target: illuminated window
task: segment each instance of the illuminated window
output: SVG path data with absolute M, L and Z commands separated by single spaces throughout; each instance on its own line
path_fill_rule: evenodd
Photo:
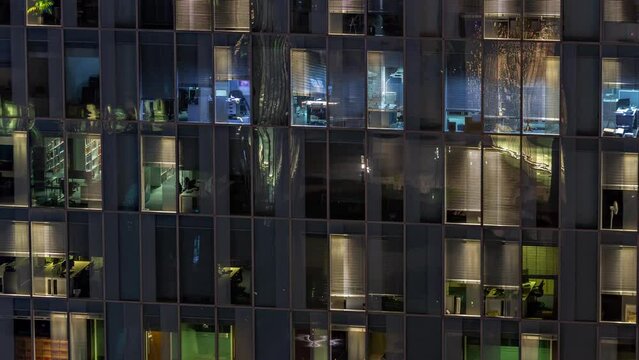
M 636 246 L 613 245 L 609 244 L 602 244 L 600 248 L 601 299 L 601 320 L 617 322 L 636 323 L 636 291 L 637 287 L 636 283 L 637 277 L 637 250 Z
M 479 240 L 471 239 L 446 239 L 445 254 L 445 315 L 468 315 L 479 316 L 481 309 L 481 246 Z

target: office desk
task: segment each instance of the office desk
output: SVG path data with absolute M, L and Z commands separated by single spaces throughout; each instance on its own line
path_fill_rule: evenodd
M 192 212 L 196 209 L 198 209 L 197 203 L 197 199 L 199 196 L 199 191 L 192 190 L 194 191 L 185 191 L 180 194 L 179 203 L 180 201 L 180 212 L 187 213 Z

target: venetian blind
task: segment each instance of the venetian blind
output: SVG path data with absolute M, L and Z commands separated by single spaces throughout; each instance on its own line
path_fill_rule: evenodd
M 31 225 L 31 231 L 32 251 L 35 256 L 64 256 L 66 247 L 66 228 L 64 223 L 41 223 L 33 222 Z
M 329 13 L 363 13 L 365 8 L 364 0 L 329 0 Z
M 211 30 L 211 0 L 176 0 L 176 30 Z
M 475 211 L 479 212 L 481 209 L 481 150 L 477 148 L 449 146 L 446 151 L 446 211 Z
M 250 24 L 250 0 L 215 0 L 214 18 L 215 22 L 214 25 L 216 30 L 227 30 L 248 31 Z
M 4 256 L 29 256 L 29 230 L 27 222 L 22 222 L 0 221 L 0 253 Z
M 519 244 L 514 242 L 505 243 L 493 241 L 490 241 L 485 243 L 484 252 L 484 285 L 497 285 L 518 286 L 520 282 L 519 274 L 520 268 Z
M 316 50 L 291 49 L 291 90 L 293 96 L 311 96 L 318 93 L 325 93 L 326 73 L 326 63 L 324 51 Z
M 636 292 L 637 253 L 636 247 L 627 247 L 608 245 L 601 246 L 601 292 Z
M 330 281 L 331 285 L 331 294 L 340 296 L 365 295 L 365 258 L 364 237 L 357 235 L 331 235 L 330 241 L 331 251 L 331 277 Z
M 480 240 L 454 239 L 447 239 L 445 252 L 446 256 L 446 279 L 451 280 L 480 281 L 481 272 L 480 263 L 481 257 Z
M 176 156 L 175 155 L 176 150 L 174 138 L 164 137 L 144 137 L 142 142 L 143 148 L 143 163 L 146 164 L 152 163 L 159 164 L 164 164 L 175 165 Z
M 637 171 L 639 164 L 639 157 L 637 154 L 616 152 L 602 152 L 602 186 L 606 188 L 615 188 L 627 190 L 637 190 L 638 182 L 638 176 Z

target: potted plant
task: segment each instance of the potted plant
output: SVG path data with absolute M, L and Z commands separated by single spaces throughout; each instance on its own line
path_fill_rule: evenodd
M 32 6 L 27 9 L 27 14 L 33 15 L 37 17 L 38 24 L 43 24 L 43 18 L 45 14 L 53 15 L 54 0 L 35 0 Z

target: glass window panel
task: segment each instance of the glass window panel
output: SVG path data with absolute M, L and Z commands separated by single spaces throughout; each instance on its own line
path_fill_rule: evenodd
M 404 4 L 404 0 L 368 0 L 367 12 L 368 14 L 367 19 L 368 35 L 379 36 L 402 36 L 403 32 Z
M 192 359 L 205 360 L 216 360 L 216 336 L 215 313 L 213 308 L 199 307 L 181 307 L 180 334 L 180 343 L 181 359 L 188 360 Z
M 255 258 L 255 290 L 254 295 L 255 305 L 268 307 L 287 308 L 289 304 L 289 224 L 287 220 L 281 220 L 265 219 L 263 220 L 256 220 L 254 224 L 255 230 L 254 246 Z
M 226 36 L 216 35 L 215 40 L 214 56 L 215 72 L 215 123 L 251 124 L 251 85 L 249 73 L 249 35 L 230 35 Z
M 102 209 L 102 143 L 100 133 L 101 128 L 94 124 L 83 122 L 67 122 L 67 129 L 68 159 L 67 174 L 68 180 L 67 184 L 68 206 L 72 207 L 98 209 Z
M 69 265 L 69 297 L 100 299 L 104 298 L 103 289 L 103 282 L 104 264 L 102 234 L 102 216 L 98 213 L 91 213 L 69 212 L 68 217 Z
M 638 186 L 637 173 L 639 157 L 637 153 L 636 142 L 611 141 L 602 143 L 601 162 L 601 229 L 616 230 L 626 230 L 633 231 L 637 229 L 638 212 L 637 207 Z
M 572 229 L 598 229 L 598 194 L 599 162 L 598 141 L 594 139 L 576 139 L 562 138 L 562 165 L 564 169 L 561 179 L 561 190 L 563 194 L 560 205 L 561 211 L 562 227 Z
M 368 128 L 377 128 L 404 129 L 403 113 L 404 107 L 404 79 L 403 52 L 397 51 L 368 51 L 367 55 L 368 73 L 367 95 L 368 97 Z
M 141 141 L 142 151 L 141 149 L 142 172 L 141 179 L 144 192 L 143 206 L 142 209 L 146 211 L 176 211 L 176 186 L 175 137 L 159 136 L 147 135 L 142 137 Z
M 320 130 L 293 129 L 291 133 L 291 213 L 293 217 L 314 218 L 327 218 L 327 132 Z
M 15 118 L 25 110 L 23 105 L 27 104 L 26 97 L 26 90 L 27 82 L 25 76 L 25 69 L 26 65 L 25 56 L 25 42 L 24 38 L 25 34 L 24 29 L 12 29 L 6 28 L 0 30 L 0 62 L 3 64 L 0 67 L 0 118 Z M 4 14 L 2 9 L 0 9 L 0 14 Z
M 418 360 L 424 358 L 424 349 L 428 349 L 428 356 L 438 359 L 443 359 L 442 354 L 442 329 L 441 318 L 437 317 L 426 317 L 408 316 L 406 319 L 406 359 L 413 360 Z
M 561 32 L 561 0 L 524 0 L 524 39 L 556 40 L 560 40 Z
M 32 206 L 56 207 L 64 207 L 65 199 L 65 147 L 66 145 L 62 136 L 61 122 L 43 120 L 36 123 L 34 129 L 30 131 L 30 137 L 31 185 L 31 202 Z
M 138 120 L 137 103 L 137 56 L 136 33 L 124 31 L 101 31 L 101 44 L 100 65 L 103 76 L 100 80 L 102 84 L 102 103 L 106 112 L 102 116 L 104 120 L 111 122 L 118 120 Z
M 70 359 L 98 359 L 105 358 L 105 353 L 104 349 L 105 345 L 104 320 L 102 313 L 93 314 L 81 313 L 71 313 L 69 322 L 70 332 Z
M 625 236 L 618 235 L 613 237 L 609 236 L 602 239 L 602 243 L 599 248 L 600 252 L 600 268 L 601 314 L 600 321 L 607 321 L 631 323 L 636 323 L 637 263 L 637 247 L 633 237 L 629 235 Z
M 41 310 L 39 311 L 34 311 L 34 321 L 35 353 L 39 358 L 46 359 L 69 359 L 69 352 L 67 314 L 58 310 L 58 311 Z
M 331 126 L 336 127 L 359 128 L 365 127 L 365 116 L 366 62 L 363 39 L 351 38 L 338 38 L 330 37 L 329 41 L 328 64 L 328 94 L 329 98 L 328 107 Z
M 179 359 L 178 324 L 177 307 L 169 305 L 143 305 L 143 319 L 145 346 L 145 360 L 175 360 Z
M 367 348 L 368 358 L 404 359 L 404 324 L 403 317 L 390 315 L 368 315 Z
M 64 25 L 68 27 L 97 27 L 98 25 L 99 14 L 98 7 L 98 0 L 67 0 L 63 2 L 64 10 Z
M 366 333 L 365 318 L 364 314 L 333 313 L 331 316 L 331 325 L 330 329 L 331 333 L 330 343 L 332 344 L 331 349 L 331 359 L 345 359 L 349 360 L 362 359 L 366 358 Z
M 179 171 L 178 178 L 179 201 L 180 211 L 182 213 L 212 214 L 213 210 L 214 190 L 213 185 L 214 181 L 213 176 L 213 162 L 210 160 L 213 153 L 213 132 L 211 127 L 207 126 L 180 126 L 178 129 L 178 167 Z
M 406 9 L 405 11 L 406 31 L 406 35 L 413 37 L 417 36 L 424 37 L 441 37 L 442 31 L 442 2 L 448 2 L 445 0 L 404 0 Z
M 32 26 L 45 25 L 61 25 L 61 0 L 53 0 L 44 2 L 35 0 L 26 0 L 27 24 Z
M 558 356 L 558 351 L 557 336 L 548 334 L 521 333 L 521 360 L 547 360 L 556 359 Z
M 139 23 L 141 28 L 154 29 L 173 29 L 174 21 L 174 16 L 173 1 L 169 0 L 139 0 L 139 7 L 138 11 L 139 15 Z
M 560 121 L 560 50 L 559 45 L 543 43 L 527 43 L 523 43 L 522 56 L 523 88 L 522 92 L 523 110 L 523 133 L 551 134 L 559 135 Z
M 214 17 L 215 15 L 214 23 L 216 31 L 249 31 L 250 27 L 250 0 L 219 0 L 214 2 Z
M 210 55 L 212 50 L 211 39 L 210 34 L 195 34 L 177 33 L 176 38 L 177 66 L 176 71 L 178 83 L 178 91 L 177 95 L 178 101 L 178 121 L 183 122 L 210 122 L 213 111 L 213 94 L 211 76 L 211 72 L 213 68 L 212 59 Z
M 443 179 L 444 175 L 443 147 L 440 138 L 428 135 L 407 134 L 405 142 L 405 179 L 406 183 L 405 198 L 406 213 L 405 217 L 407 222 L 421 222 L 440 223 L 442 218 Z
M 287 17 L 288 7 L 288 0 L 251 0 L 251 23 L 253 32 L 283 33 L 288 31 L 288 21 Z
M 1 129 L 0 134 L 0 203 L 7 205 L 17 205 L 24 206 L 28 205 L 28 199 L 30 191 L 28 187 L 29 181 L 27 155 L 28 157 L 27 143 L 28 139 L 27 126 L 27 122 L 21 119 L 14 119 L 2 118 L 0 122 Z
M 631 359 L 636 358 L 636 335 L 634 327 L 622 326 L 603 326 L 599 328 L 599 359 L 604 360 L 608 360 Z
M 616 47 L 612 48 L 604 48 L 602 63 L 602 128 L 603 136 L 637 137 L 638 129 L 637 117 L 639 119 L 639 54 L 633 49 L 626 47 Z
M 532 319 L 555 320 L 557 316 L 559 258 L 559 250 L 557 246 L 558 233 L 549 231 L 530 231 L 523 232 L 522 259 L 522 317 Z
M 180 296 L 181 302 L 187 303 L 208 304 L 214 303 L 214 275 L 215 273 L 213 220 L 209 218 L 191 217 L 180 217 L 179 221 L 179 253 L 180 259 L 179 263 L 180 269 Z
M 196 30 L 207 31 L 211 30 L 211 26 L 212 16 L 211 17 L 212 4 L 212 0 L 176 0 L 175 7 L 176 5 L 176 30 Z
M 477 179 L 481 178 L 481 143 L 478 138 L 473 139 L 463 139 L 459 140 L 453 139 L 448 140 L 445 148 L 446 166 L 445 174 L 446 178 L 445 187 L 446 223 L 460 223 L 477 224 L 481 223 L 481 184 Z
M 362 35 L 365 33 L 365 0 L 328 0 L 329 22 L 329 35 L 339 34 Z
M 42 296 L 63 297 L 67 297 L 67 265 L 66 258 L 67 246 L 66 242 L 67 236 L 65 224 L 57 222 L 31 222 L 31 240 L 33 275 L 33 294 Z
M 441 228 L 437 226 L 408 225 L 406 229 L 406 311 L 410 313 L 429 314 L 437 315 L 441 314 L 442 290 L 441 283 L 442 275 L 442 253 Z
M 564 103 L 562 110 L 562 134 L 569 135 L 597 136 L 598 132 L 600 107 L 599 102 L 601 81 L 602 79 L 600 73 L 601 63 L 599 47 L 595 46 L 578 44 L 564 44 L 561 51 L 561 76 L 562 99 Z
M 458 41 L 446 42 L 445 55 L 446 62 L 445 95 L 445 130 L 451 132 L 472 132 L 477 133 L 482 131 L 481 112 L 482 100 L 482 43 L 475 41 L 464 42 Z M 445 3 L 452 3 L 452 0 Z
M 109 1 L 100 1 L 100 8 L 101 26 L 104 28 L 135 28 L 136 24 L 137 0 L 113 0 Z
M 605 40 L 614 41 L 633 42 L 637 42 L 638 27 L 637 22 L 638 15 L 635 10 L 637 3 L 635 0 L 602 0 L 603 4 L 603 32 Z
M 585 360 L 593 360 L 597 358 L 597 327 L 594 325 L 563 323 L 561 325 L 560 358 L 569 358 L 573 357 Z
M 104 208 L 111 210 L 124 210 L 135 211 L 139 210 L 140 192 L 139 182 L 140 166 L 138 155 L 140 150 L 137 125 L 130 123 L 112 123 L 108 125 L 103 122 L 103 124 L 106 128 L 102 138 L 103 153 L 109 155 L 102 158 L 104 170 L 102 173 L 104 188 Z
M 175 95 L 174 86 L 174 53 L 173 34 L 161 32 L 144 32 L 139 34 L 139 52 L 140 110 L 140 116 L 142 120 L 159 122 L 174 121 L 174 99 Z M 166 0 L 143 0 L 150 2 L 158 2 Z M 150 10 L 155 9 L 154 5 L 146 9 Z M 165 6 L 172 7 L 169 3 Z
M 479 320 L 463 319 L 446 319 L 444 325 L 444 359 L 449 360 L 477 360 L 481 359 L 480 324 Z
M 282 35 L 257 35 L 252 38 L 252 63 L 251 74 L 253 82 L 253 106 L 254 112 L 253 123 L 258 125 L 277 126 L 285 126 L 289 124 L 290 98 L 290 89 L 289 60 L 290 44 L 288 38 Z
M 319 49 L 300 49 L 296 48 L 291 50 L 291 93 L 292 97 L 291 110 L 291 124 L 305 126 L 326 126 L 327 113 L 326 72 L 326 51 Z
M 2 278 L 2 294 L 14 294 L 27 295 L 31 294 L 31 264 L 29 242 L 29 225 L 27 221 L 20 221 L 0 220 L 0 227 L 3 241 L 0 245 L 0 274 Z
M 565 0 L 563 3 L 563 14 L 561 20 L 563 24 L 562 33 L 563 39 L 567 40 L 584 41 L 598 41 L 600 34 L 600 22 L 601 6 L 599 0 Z
M 255 310 L 255 352 L 256 358 L 269 360 L 284 359 L 290 359 L 291 355 L 290 317 L 288 311 L 262 310 Z
M 596 321 L 598 308 L 597 300 L 598 296 L 597 282 L 598 272 L 598 234 L 594 232 L 582 232 L 564 231 L 561 235 L 561 265 L 560 272 L 562 279 L 561 298 L 561 320 L 576 321 Z
M 404 156 L 404 148 L 403 137 L 396 134 L 378 133 L 368 133 L 368 157 L 366 162 L 368 178 L 367 187 L 367 215 L 369 221 L 393 221 L 398 222 L 403 220 L 404 204 L 403 198 L 404 194 L 404 164 L 401 160 Z
M 10 25 L 11 23 L 11 0 L 0 0 L 0 24 L 5 25 Z
M 482 29 L 483 0 L 447 0 L 443 2 L 444 4 L 444 35 L 449 38 L 481 38 L 483 34 Z
M 62 83 L 63 79 L 61 47 L 62 43 L 61 34 L 60 30 L 54 29 L 28 29 L 27 34 L 27 44 L 28 98 L 29 104 L 34 107 L 36 116 L 41 117 L 62 117 Z
M 484 232 L 483 255 L 483 287 L 484 317 L 520 317 L 520 278 L 519 274 L 520 264 L 519 232 L 515 230 L 486 230 Z
M 503 225 L 518 226 L 520 219 L 520 199 L 519 195 L 520 177 L 521 142 L 520 137 L 510 136 L 492 136 L 484 138 L 483 157 L 483 169 L 482 173 L 483 183 L 483 224 L 488 225 Z
M 289 210 L 289 158 L 284 154 L 289 154 L 289 133 L 287 128 L 272 128 L 260 127 L 253 130 L 254 141 L 254 175 L 253 182 L 254 208 L 253 213 L 257 216 L 276 216 L 281 217 L 288 216 Z
M 327 8 L 326 0 L 302 0 L 304 1 L 291 0 L 290 5 L 290 31 L 294 33 L 308 33 L 323 34 L 327 32 L 327 16 L 326 12 Z
M 107 337 L 107 351 L 110 357 L 123 358 L 142 358 L 141 330 L 141 305 L 133 303 L 107 303 L 106 313 L 107 317 L 106 321 Z
M 489 41 L 485 43 L 484 52 L 484 67 L 483 71 L 484 77 L 483 87 L 484 131 L 494 133 L 520 133 L 521 125 L 521 62 L 522 48 L 520 42 Z
M 502 360 L 519 359 L 519 354 L 520 350 L 519 345 L 519 326 L 517 322 L 491 320 L 483 322 L 483 335 L 482 342 L 484 358 L 489 359 Z
M 332 131 L 330 135 L 329 161 L 330 193 L 330 218 L 335 219 L 363 220 L 365 215 L 365 179 L 368 171 L 364 151 L 364 133 L 357 131 L 346 132 L 342 131 Z
M 251 309 L 239 308 L 233 309 L 218 309 L 218 318 L 217 316 L 218 326 L 217 343 L 218 349 L 218 360 L 249 360 L 253 359 L 253 318 Z
M 369 223 L 367 237 L 367 263 L 372 265 L 368 267 L 367 276 L 368 310 L 403 312 L 404 307 L 404 235 L 402 226 L 389 224 L 383 225 Z
M 481 248 L 479 240 L 471 239 L 457 239 L 449 238 L 445 240 L 445 307 L 445 314 L 450 315 L 468 315 L 479 316 L 481 308 L 481 264 Z
M 351 234 L 346 235 L 330 234 L 330 273 L 331 309 L 336 310 L 364 310 L 366 307 L 366 287 L 365 276 L 366 248 L 364 236 Z
M 406 51 L 406 70 L 405 82 L 406 92 L 405 125 L 407 130 L 419 130 L 440 131 L 442 116 L 442 84 L 443 72 L 442 49 L 441 40 L 407 40 Z
M 177 262 L 176 221 L 173 216 L 149 215 L 144 215 L 142 218 L 142 258 L 143 278 L 142 280 L 143 300 L 150 302 L 177 302 Z
M 328 339 L 328 317 L 326 313 L 316 312 L 293 312 L 293 349 L 294 353 L 293 360 L 324 360 L 329 359 L 329 352 L 331 345 Z
M 521 39 L 522 35 L 522 0 L 484 0 L 484 39 Z M 536 0 L 526 0 L 526 4 L 533 2 Z
M 559 203 L 560 151 L 560 143 L 559 138 L 551 137 L 529 137 L 522 138 L 522 185 L 521 189 L 522 225 L 534 227 L 558 227 Z
M 107 299 L 118 300 L 130 300 L 135 301 L 140 299 L 140 231 L 139 218 L 137 214 L 129 214 L 123 213 L 119 214 L 111 213 L 104 214 L 104 232 L 105 239 L 109 239 L 105 243 L 105 272 L 106 294 Z
M 249 219 L 223 218 L 217 218 L 216 239 L 217 277 L 218 304 L 225 305 L 251 305 L 253 292 L 252 277 L 253 267 L 251 222 Z
M 31 315 L 30 306 L 30 300 L 26 299 L 20 299 L 2 298 L 0 302 L 0 329 L 3 335 L 0 339 L 0 346 L 2 346 L 4 356 L 8 359 L 32 358 L 33 350 L 32 335 L 30 315 Z
M 216 212 L 220 215 L 251 215 L 251 129 L 247 127 L 217 127 L 215 133 L 215 147 L 216 203 Z
M 292 264 L 291 271 L 293 286 L 293 306 L 297 308 L 322 309 L 327 309 L 328 304 L 329 262 L 329 242 L 327 234 L 326 223 L 322 222 L 314 222 L 294 221 L 291 228 Z

